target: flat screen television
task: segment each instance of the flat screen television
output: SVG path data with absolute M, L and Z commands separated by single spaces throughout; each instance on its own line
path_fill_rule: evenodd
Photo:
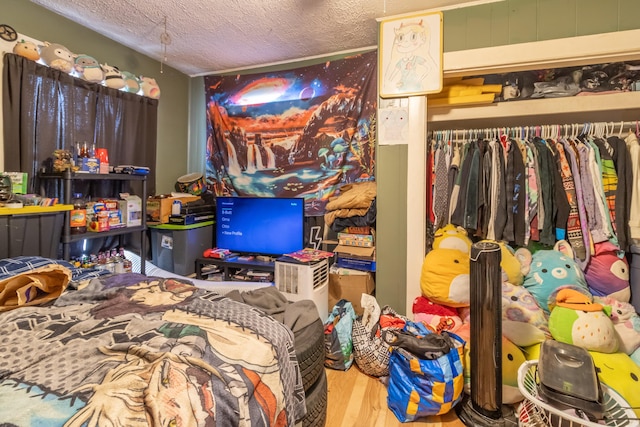
M 218 196 L 216 200 L 216 246 L 234 252 L 267 255 L 281 255 L 299 250 L 304 247 L 304 198 Z

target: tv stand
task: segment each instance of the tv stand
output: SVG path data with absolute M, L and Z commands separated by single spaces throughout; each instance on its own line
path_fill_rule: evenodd
M 235 276 L 243 270 L 268 273 L 266 276 L 255 276 L 256 280 L 250 280 L 250 276 L 246 275 L 248 281 L 255 281 L 274 282 L 273 276 L 275 267 L 275 262 L 260 261 L 256 259 L 250 260 L 243 260 L 235 257 L 228 259 L 204 258 L 197 258 L 195 269 L 197 279 L 205 279 L 209 273 L 203 273 L 203 267 L 210 265 L 218 266 L 222 271 L 224 281 L 243 281 Z

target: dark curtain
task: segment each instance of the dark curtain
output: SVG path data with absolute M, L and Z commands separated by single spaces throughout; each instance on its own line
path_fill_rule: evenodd
M 14 54 L 5 54 L 3 73 L 3 111 L 5 171 L 29 172 L 29 192 L 38 192 L 37 172 L 49 167 L 54 150 L 61 149 L 73 150 L 76 141 L 95 142 L 96 148 L 107 148 L 110 165 L 133 165 L 150 167 L 150 173 L 147 182 L 148 194 L 155 194 L 155 174 L 158 100 L 128 93 L 85 81 Z

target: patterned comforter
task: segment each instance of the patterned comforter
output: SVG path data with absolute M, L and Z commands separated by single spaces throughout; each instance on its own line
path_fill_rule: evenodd
M 257 309 L 175 279 L 153 278 L 133 273 L 101 276 L 87 280 L 76 290 L 66 289 L 61 296 L 43 306 L 20 307 L 0 314 L 0 424 L 4 426 L 244 426 L 291 426 L 305 414 L 304 392 L 293 344 L 293 335 L 286 326 Z

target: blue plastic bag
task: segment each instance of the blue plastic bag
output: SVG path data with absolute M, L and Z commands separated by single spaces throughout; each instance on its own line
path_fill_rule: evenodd
M 394 347 L 390 359 L 390 373 L 387 402 L 388 406 L 400 422 L 411 422 L 421 417 L 444 414 L 448 412 L 462 399 L 464 382 L 463 369 L 463 362 L 464 340 L 454 334 L 447 332 L 442 333 L 451 336 L 454 346 L 447 353 L 435 359 L 423 359 L 400 347 Z M 404 330 L 413 334 L 424 331 L 432 333 L 421 327 L 419 323 L 409 322 Z

